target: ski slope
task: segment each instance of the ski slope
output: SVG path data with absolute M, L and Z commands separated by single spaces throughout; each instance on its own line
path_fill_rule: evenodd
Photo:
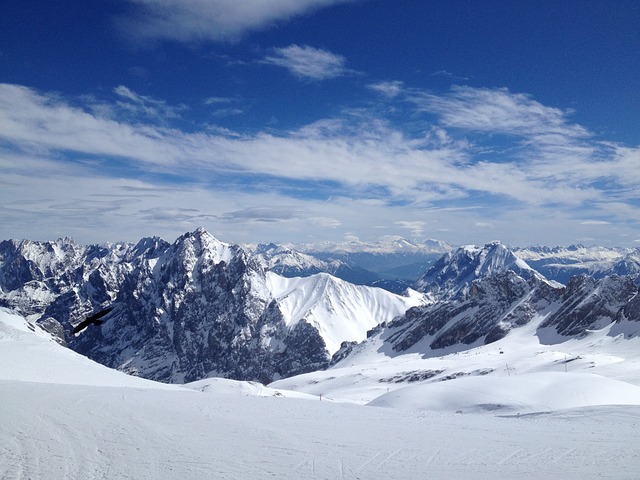
M 445 405 L 447 411 L 479 411 L 485 403 L 500 405 L 504 412 L 533 413 L 543 410 L 623 403 L 640 404 L 640 338 L 636 322 L 608 325 L 600 330 L 590 331 L 580 338 L 561 338 L 551 330 L 542 331 L 538 328 L 545 316 L 539 316 L 526 325 L 512 330 L 505 338 L 490 344 L 461 350 L 459 345 L 436 351 L 429 350 L 429 340 L 419 343 L 408 353 L 397 353 L 378 335 L 357 346 L 348 357 L 329 369 L 288 378 L 272 383 L 272 387 L 292 390 L 365 404 L 385 394 L 399 391 L 396 395 L 418 398 L 418 402 L 409 401 L 416 408 L 432 409 L 437 404 Z M 441 394 L 447 396 L 446 389 L 458 389 L 463 392 L 455 402 L 437 398 Z M 577 387 L 579 395 L 564 387 L 571 384 Z M 425 393 L 408 393 L 413 388 L 422 389 L 424 384 Z M 493 395 L 493 401 L 487 401 L 487 395 Z M 532 398 L 547 399 L 536 403 Z
M 291 478 L 298 479 L 406 479 L 494 478 L 636 479 L 640 456 L 640 405 L 596 405 L 523 414 L 498 414 L 485 409 L 481 414 L 462 414 L 411 403 L 401 405 L 387 397 L 387 404 L 395 408 L 332 402 L 318 396 L 294 394 L 277 388 L 210 378 L 184 386 L 170 386 L 135 378 L 104 368 L 62 347 L 21 318 L 0 309 L 0 479 L 24 479 L 236 479 Z M 623 381 L 613 380 L 600 386 L 614 389 Z M 404 399 L 417 398 L 413 393 L 427 394 L 415 390 Z M 518 391 L 528 389 L 525 381 Z

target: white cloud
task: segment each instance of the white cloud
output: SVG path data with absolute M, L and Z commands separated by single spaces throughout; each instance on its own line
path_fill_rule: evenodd
M 260 232 L 261 240 L 292 238 L 341 236 L 348 231 L 394 234 L 398 228 L 408 229 L 417 237 L 428 230 L 447 232 L 447 239 L 459 243 L 479 242 L 478 237 L 464 238 L 479 224 L 491 225 L 491 238 L 518 239 L 518 243 L 549 243 L 541 239 L 594 236 L 593 219 L 607 219 L 619 234 L 636 238 L 640 218 L 637 195 L 640 148 L 598 143 L 576 126 L 562 124 L 556 112 L 527 98 L 513 116 L 526 119 L 527 108 L 540 112 L 537 125 L 530 119 L 529 129 L 539 136 L 552 129 L 556 138 L 543 149 L 519 149 L 514 157 L 492 161 L 485 155 L 477 156 L 473 143 L 457 139 L 447 125 L 429 125 L 425 135 L 411 136 L 376 116 L 322 120 L 293 131 L 244 135 L 220 127 L 191 133 L 153 123 L 147 118 L 124 121 L 94 114 L 89 103 L 83 108 L 60 97 L 17 85 L 0 85 L 0 202 L 5 233 L 40 228 L 58 232 L 64 224 L 72 231 L 59 231 L 61 235 L 82 231 L 108 232 L 108 225 L 119 225 L 123 234 L 164 234 L 156 228 L 177 233 L 199 225 L 229 232 L 229 241 L 250 241 L 254 231 Z M 118 86 L 117 95 L 133 104 L 165 104 Z M 517 126 L 518 138 L 528 143 L 526 129 Z M 483 108 L 471 100 L 467 109 Z
M 380 195 L 422 203 L 464 196 L 474 192 L 503 196 L 523 203 L 541 205 L 548 203 L 575 205 L 588 201 L 604 201 L 603 193 L 593 182 L 600 178 L 626 179 L 627 173 L 637 175 L 633 160 L 638 152 L 612 150 L 607 158 L 592 159 L 589 152 L 593 145 L 587 145 L 586 153 L 567 165 L 546 163 L 537 171 L 535 163 L 474 161 L 467 143 L 451 141 L 441 129 L 422 140 L 409 137 L 378 118 L 354 124 L 338 119 L 318 122 L 284 135 L 261 133 L 252 136 L 222 135 L 202 132 L 188 133 L 143 122 L 125 123 L 99 117 L 77 107 L 73 107 L 54 96 L 42 95 L 25 87 L 5 85 L 0 88 L 1 138 L 22 148 L 43 151 L 72 151 L 82 155 L 119 157 L 155 173 L 171 173 L 179 169 L 182 175 L 191 175 L 195 178 L 229 173 L 259 175 L 285 179 L 334 182 L 361 196 Z M 128 89 L 120 88 L 120 94 L 135 98 L 139 97 Z M 582 169 L 574 168 L 581 161 Z
M 208 98 L 204 100 L 204 104 L 207 105 L 216 105 L 235 102 L 237 100 L 232 98 L 226 97 L 217 97 L 213 96 L 215 97 L 208 97 Z
M 137 43 L 151 42 L 161 40 L 173 40 L 181 42 L 222 41 L 235 40 L 250 31 L 260 30 L 276 22 L 285 21 L 293 17 L 306 14 L 317 9 L 351 0 L 127 0 L 136 7 L 129 15 L 119 18 L 119 24 L 124 34 Z
M 265 63 L 283 67 L 287 69 L 294 75 L 300 78 L 305 78 L 313 80 L 320 80 L 333 78 L 345 75 L 349 72 L 346 67 L 346 58 L 328 51 L 307 46 L 291 45 L 287 47 L 275 49 L 273 54 L 264 58 Z
M 588 221 L 584 221 L 580 222 L 581 225 L 600 226 L 605 225 L 609 225 L 612 223 L 608 221 L 590 220 L 586 220 Z
M 395 223 L 403 228 L 408 230 L 411 232 L 412 238 L 422 238 L 424 235 L 425 226 L 425 222 L 421 221 L 412 220 L 410 221 L 396 221 Z
M 386 81 L 368 85 L 370 89 L 391 98 L 396 97 L 402 92 L 403 88 L 403 82 L 397 81 Z
M 464 86 L 453 86 L 449 94 L 440 96 L 429 93 L 415 92 L 411 100 L 421 109 L 438 114 L 444 126 L 464 129 L 475 131 L 524 136 L 539 135 L 558 135 L 579 138 L 589 136 L 588 131 L 579 125 L 567 123 L 568 113 L 560 109 L 543 105 L 525 94 L 510 92 L 507 88 L 498 89 L 476 88 Z

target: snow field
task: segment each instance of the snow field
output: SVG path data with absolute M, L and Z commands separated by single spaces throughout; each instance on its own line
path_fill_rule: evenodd
M 607 403 L 615 393 L 631 402 L 637 401 L 637 386 L 585 373 L 544 372 L 510 376 L 463 378 L 437 384 L 422 383 L 384 393 L 387 386 L 369 375 L 379 367 L 385 375 L 396 372 L 401 363 L 380 363 L 333 380 L 368 396 L 377 388 L 377 400 L 368 406 L 332 402 L 327 399 L 250 383 L 210 378 L 184 386 L 166 385 L 127 376 L 97 364 L 62 347 L 20 317 L 0 309 L 0 477 L 4 480 L 33 479 L 63 480 L 134 479 L 320 479 L 409 479 L 494 478 L 635 479 L 640 461 L 640 405 L 603 405 L 566 409 L 556 400 L 571 398 L 587 384 Z M 455 355 L 456 369 L 480 361 L 480 355 Z M 517 414 L 525 407 L 534 412 Z M 336 369 L 321 374 L 337 375 Z M 512 407 L 492 409 L 498 404 Z M 504 359 L 496 350 L 494 357 Z M 518 404 L 525 398 L 529 405 Z
M 0 477 L 7 480 L 33 478 L 62 479 L 191 479 L 214 478 L 243 479 L 282 478 L 362 479 L 477 478 L 554 478 L 577 479 L 604 478 L 637 478 L 640 407 L 599 407 L 540 415 L 507 417 L 445 414 L 281 398 L 178 391 L 0 381 L 3 408 L 0 413 Z

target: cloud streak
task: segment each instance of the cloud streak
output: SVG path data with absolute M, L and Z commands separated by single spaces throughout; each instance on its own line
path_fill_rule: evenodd
M 264 63 L 283 67 L 299 78 L 315 80 L 321 80 L 335 78 L 348 74 L 349 70 L 346 67 L 346 59 L 342 56 L 330 52 L 326 50 L 314 48 L 306 45 L 300 46 L 294 44 L 287 47 L 274 49 L 273 54 L 264 58 Z
M 187 43 L 231 41 L 236 40 L 249 32 L 263 29 L 275 23 L 288 20 L 294 17 L 310 13 L 318 9 L 345 2 L 349 0 L 175 0 L 127 0 L 131 6 L 130 13 L 118 18 L 118 25 L 123 34 L 138 45 L 170 40 Z
M 485 133 L 497 133 L 520 136 L 534 136 L 541 140 L 554 135 L 560 135 L 564 137 L 583 138 L 589 136 L 588 131 L 580 125 L 570 124 L 567 120 L 568 113 L 556 108 L 545 106 L 525 94 L 511 92 L 505 88 L 498 89 L 476 88 L 465 86 L 454 86 L 448 95 L 437 95 L 421 92 L 409 92 L 410 99 L 418 109 L 437 114 L 443 126 Z

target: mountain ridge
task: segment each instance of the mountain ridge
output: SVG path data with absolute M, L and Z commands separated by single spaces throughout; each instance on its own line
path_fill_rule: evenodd
M 638 317 L 637 276 L 575 277 L 564 286 L 546 278 L 522 260 L 571 258 L 574 263 L 594 257 L 615 262 L 635 256 L 636 251 L 586 247 L 517 249 L 493 241 L 483 246 L 468 245 L 447 251 L 430 266 L 414 286 L 421 291 L 399 296 L 380 289 L 354 285 L 323 272 L 294 277 L 282 277 L 274 267 L 295 259 L 290 265 L 311 264 L 327 269 L 328 261 L 278 245 L 253 246 L 254 250 L 222 242 L 200 227 L 169 243 L 157 237 L 145 237 L 137 242 L 82 246 L 67 238 L 50 242 L 0 241 L 0 305 L 21 313 L 53 334 L 58 341 L 102 363 L 130 373 L 164 381 L 181 382 L 211 376 L 267 381 L 324 368 L 349 358 L 350 352 L 368 338 L 379 338 L 382 331 L 389 333 L 387 351 L 401 354 L 428 346 L 432 351 L 463 351 L 474 346 L 499 341 L 545 312 L 549 316 L 539 332 L 547 332 L 546 339 L 573 338 L 616 321 L 632 330 Z M 115 307 L 99 327 L 92 325 L 76 336 L 72 332 L 83 318 L 109 306 Z M 414 249 L 415 244 L 395 239 L 398 249 Z M 387 254 L 377 253 L 377 258 L 384 263 Z M 333 266 L 344 264 L 333 259 Z
M 203 229 L 181 235 L 172 245 L 154 237 L 142 239 L 138 243 L 82 247 L 69 239 L 50 243 L 2 242 L 0 252 L 0 264 L 2 268 L 0 304 L 25 314 L 57 336 L 60 342 L 106 365 L 134 374 L 157 380 L 183 382 L 211 375 L 266 381 L 279 377 L 325 367 L 342 341 L 355 341 L 365 338 L 367 330 L 418 303 L 418 298 L 401 297 L 380 289 L 356 287 L 324 274 L 297 280 L 295 288 L 289 288 L 288 297 L 304 304 L 304 309 L 278 297 L 286 280 L 267 270 L 262 262 L 239 246 L 222 243 Z M 99 328 L 90 327 L 75 336 L 71 331 L 89 314 L 108 305 L 115 307 Z M 66 249 L 69 253 L 66 257 L 58 254 Z M 41 264 L 29 258 L 35 254 Z

